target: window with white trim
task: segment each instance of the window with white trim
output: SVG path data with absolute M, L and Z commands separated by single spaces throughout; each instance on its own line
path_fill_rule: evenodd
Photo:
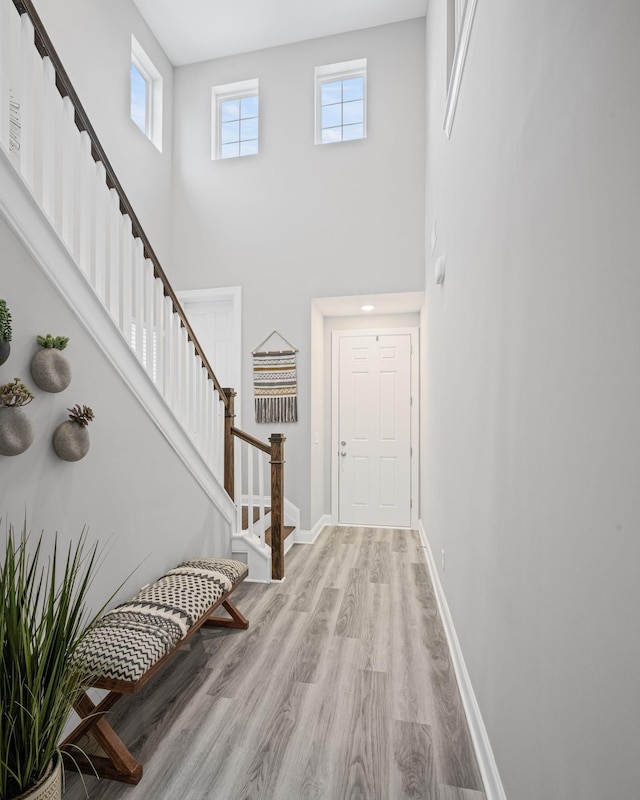
M 315 72 L 315 144 L 325 144 L 367 138 L 367 59 L 359 59 L 352 61 L 316 67 Z
M 212 87 L 212 160 L 225 159 L 258 154 L 259 144 L 259 79 L 244 81 Z
M 135 37 L 132 34 L 131 47 L 130 84 L 130 117 L 135 124 L 160 151 L 162 150 L 162 76 Z

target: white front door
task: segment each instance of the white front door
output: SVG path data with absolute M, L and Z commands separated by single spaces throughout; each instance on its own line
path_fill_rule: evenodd
M 339 348 L 338 429 L 338 464 L 339 522 L 343 524 L 409 527 L 411 521 L 411 334 L 380 334 L 341 336 Z

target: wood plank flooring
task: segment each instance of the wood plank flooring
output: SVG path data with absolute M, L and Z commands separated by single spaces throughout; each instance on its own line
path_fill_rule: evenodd
M 196 635 L 138 695 L 123 698 L 108 715 L 112 725 L 144 767 L 143 779 L 136 788 L 83 775 L 90 800 L 416 800 L 486 800 L 424 556 L 416 531 L 327 527 L 313 546 L 295 545 L 287 555 L 286 580 L 281 584 L 242 584 L 233 599 L 250 622 L 249 631 L 207 629 Z M 87 796 L 81 777 L 67 771 L 64 800 L 81 800 Z

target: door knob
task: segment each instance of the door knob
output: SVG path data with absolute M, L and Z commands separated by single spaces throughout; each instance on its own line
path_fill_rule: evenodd
M 347 456 L 346 455 L 346 451 L 341 451 L 340 455 L 343 457 Z
M 346 441 L 341 441 L 341 445 L 344 447 L 346 445 Z

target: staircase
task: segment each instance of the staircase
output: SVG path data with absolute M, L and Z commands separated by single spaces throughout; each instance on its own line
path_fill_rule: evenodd
M 229 522 L 232 552 L 248 562 L 253 580 L 266 581 L 283 579 L 285 538 L 298 523 L 295 509 L 284 501 L 284 436 L 274 433 L 267 444 L 234 427 L 234 389 L 222 388 L 110 163 L 31 0 L 0 0 L 0 212 L 28 247 L 44 271 L 113 362 L 176 450 Z M 243 526 L 243 504 L 248 509 Z M 59 239 L 51 244 L 54 231 Z

